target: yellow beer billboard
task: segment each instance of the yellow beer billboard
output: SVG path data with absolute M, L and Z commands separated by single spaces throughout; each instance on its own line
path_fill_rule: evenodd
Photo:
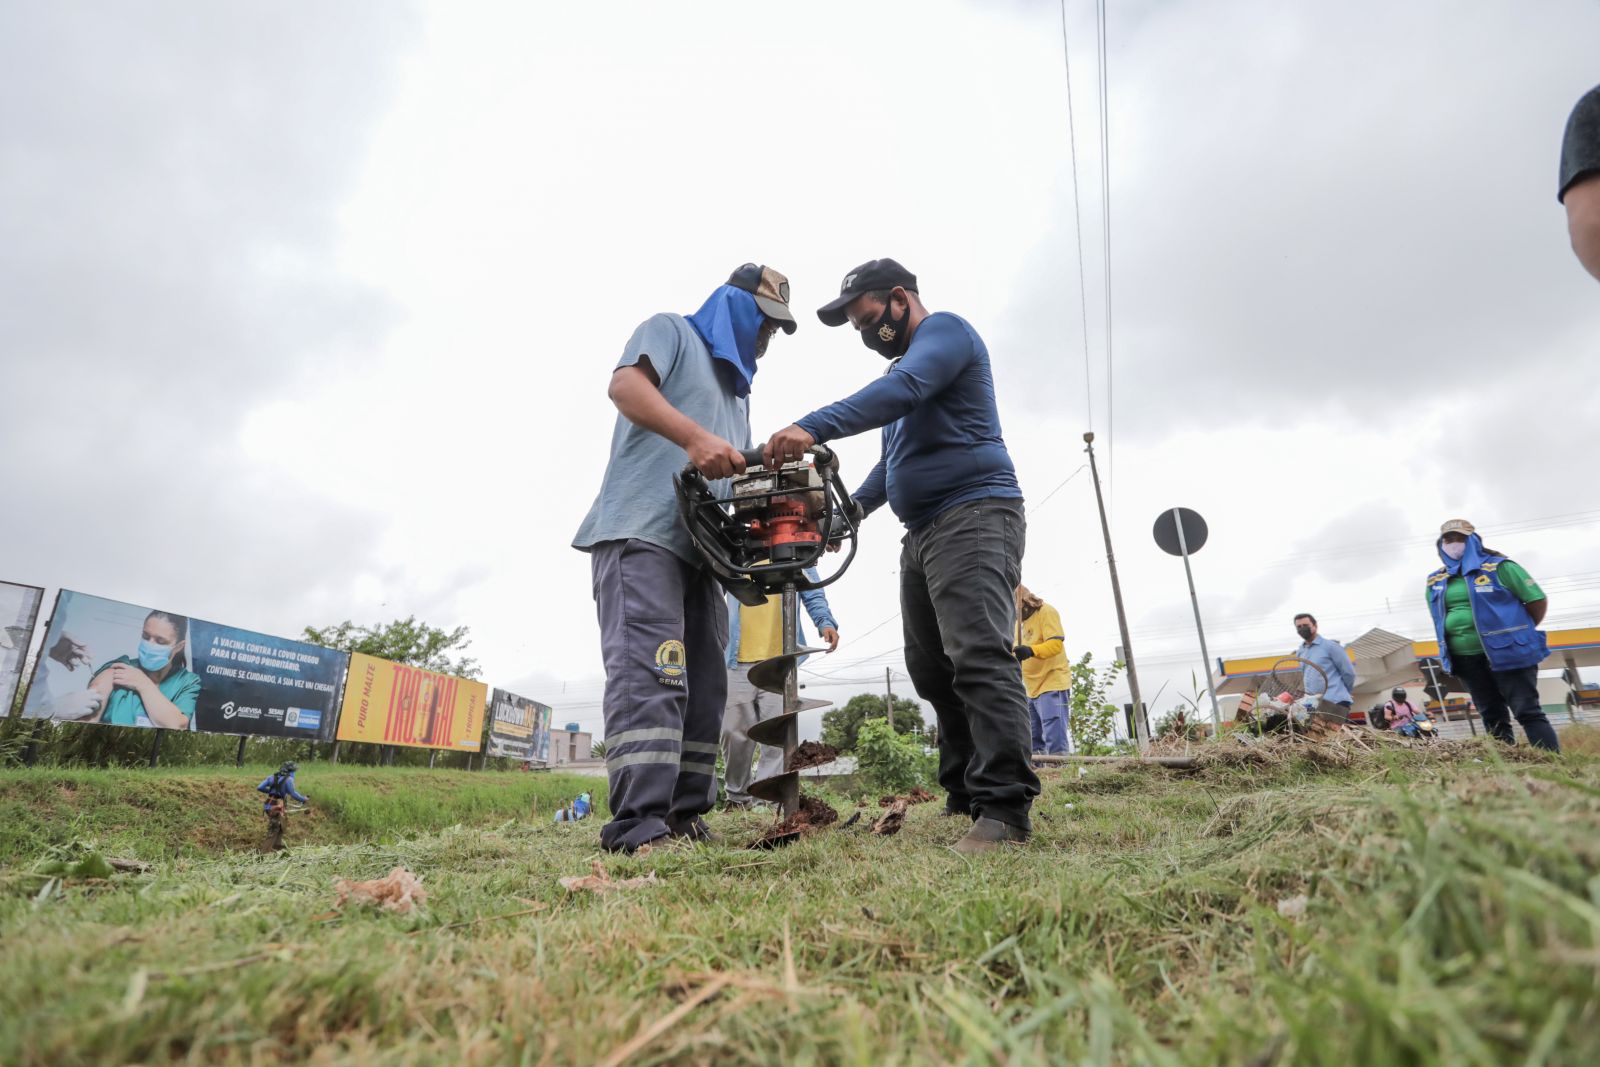
M 337 740 L 478 752 L 488 692 L 484 683 L 424 670 L 356 653 L 351 656 L 337 732 Z

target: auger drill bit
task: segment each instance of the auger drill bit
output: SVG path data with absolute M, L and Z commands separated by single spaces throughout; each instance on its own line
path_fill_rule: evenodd
M 799 696 L 798 665 L 801 657 L 825 650 L 798 647 L 796 640 L 796 616 L 798 596 L 794 582 L 783 585 L 781 597 L 783 653 L 755 664 L 747 674 L 751 684 L 759 690 L 782 695 L 782 709 L 779 714 L 760 720 L 747 731 L 747 737 L 759 744 L 780 748 L 783 753 L 783 769 L 778 774 L 754 781 L 749 788 L 750 794 L 757 799 L 778 804 L 783 821 L 791 818 L 799 811 L 799 773 L 787 769 L 798 744 L 798 718 L 801 711 L 829 705 L 824 701 L 802 701 Z

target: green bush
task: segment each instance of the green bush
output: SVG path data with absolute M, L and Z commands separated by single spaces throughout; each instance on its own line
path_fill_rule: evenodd
M 927 783 L 928 761 L 919 738 L 894 732 L 884 719 L 872 719 L 862 723 L 857 737 L 856 752 L 858 771 L 863 781 L 871 790 L 886 793 L 899 793 Z
M 1077 753 L 1084 755 L 1108 755 L 1117 752 L 1114 724 L 1120 710 L 1109 700 L 1109 694 L 1125 664 L 1118 660 L 1102 670 L 1094 668 L 1092 653 L 1085 653 L 1081 659 L 1071 665 L 1073 682 L 1070 694 L 1070 726 Z

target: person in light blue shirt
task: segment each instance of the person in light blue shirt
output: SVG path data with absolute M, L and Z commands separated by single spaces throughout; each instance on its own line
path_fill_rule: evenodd
M 611 818 L 600 830 L 602 848 L 628 853 L 667 836 L 707 841 L 713 836 L 701 816 L 713 807 L 716 759 L 726 696 L 725 646 L 728 623 L 722 588 L 701 558 L 678 514 L 673 478 L 690 463 L 714 485 L 745 470 L 741 446 L 749 445 L 748 396 L 760 360 L 775 332 L 795 330 L 787 278 L 768 267 L 750 262 L 736 269 L 693 315 L 657 314 L 637 328 L 612 372 L 607 394 L 617 409 L 609 462 L 597 497 L 572 544 L 589 555 L 606 675 L 603 709 Z
M 1319 635 L 1316 618 L 1306 612 L 1294 617 L 1296 631 L 1304 643 L 1295 651 L 1296 658 L 1303 663 L 1318 668 L 1321 675 L 1311 670 L 1305 670 L 1305 688 L 1308 696 L 1321 695 L 1324 701 L 1338 705 L 1347 710 L 1353 706 L 1352 689 L 1356 680 L 1356 673 L 1348 654 L 1339 642 Z

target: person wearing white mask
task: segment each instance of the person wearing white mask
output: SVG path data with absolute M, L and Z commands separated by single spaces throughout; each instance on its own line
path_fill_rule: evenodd
M 1515 715 L 1532 746 L 1559 752 L 1557 733 L 1542 709 L 1537 686 L 1539 665 L 1549 656 L 1545 634 L 1538 629 L 1548 610 L 1548 598 L 1525 569 L 1499 552 L 1486 548 L 1472 524 L 1462 518 L 1444 522 L 1436 550 L 1443 565 L 1427 577 L 1426 596 L 1435 625 L 1441 666 L 1466 686 L 1490 735 L 1509 745 L 1515 740 L 1510 718 Z

